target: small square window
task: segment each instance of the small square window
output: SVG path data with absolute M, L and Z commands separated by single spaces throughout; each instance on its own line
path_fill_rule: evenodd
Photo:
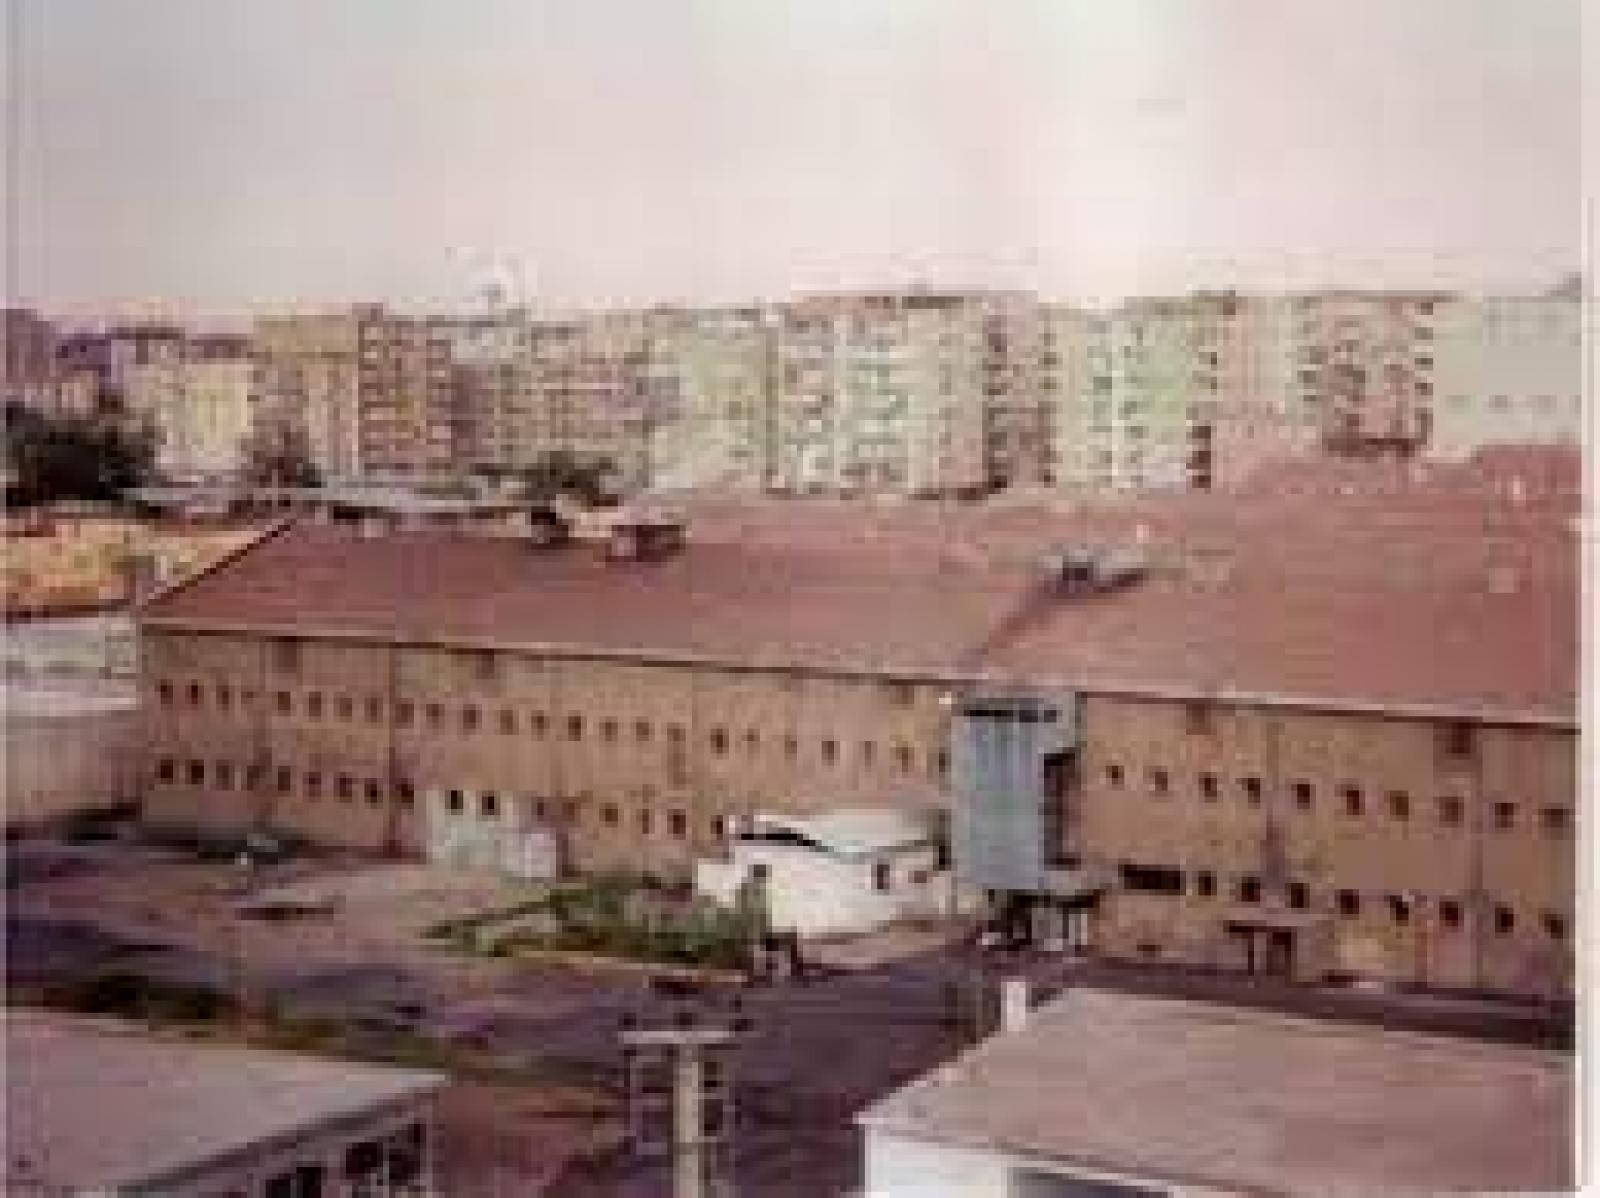
M 1303 882 L 1290 882 L 1287 887 L 1287 899 L 1289 907 L 1296 910 L 1305 910 L 1309 905 L 1309 886 Z
M 293 789 L 292 770 L 288 767 L 277 767 L 275 779 L 277 793 L 288 794 Z
M 1259 879 L 1254 877 L 1244 877 L 1239 880 L 1236 892 L 1239 903 L 1254 904 L 1260 902 L 1261 888 Z
M 414 785 L 410 781 L 401 779 L 394 782 L 393 789 L 395 799 L 400 806 L 409 807 L 413 804 L 415 795 Z
M 602 806 L 601 812 L 602 818 L 602 822 L 608 826 L 613 826 L 617 825 L 619 818 L 619 812 L 616 804 L 607 804 Z
M 1201 897 L 1213 897 L 1216 889 L 1215 876 L 1211 871 L 1198 871 L 1195 875 L 1196 893 Z
M 366 799 L 369 803 L 375 805 L 381 802 L 382 794 L 381 784 L 377 780 L 369 779 L 364 783 L 363 792 Z
M 837 745 L 835 741 L 831 739 L 824 739 L 821 743 L 821 754 L 823 761 L 831 764 L 836 760 L 837 754 Z
M 1356 817 L 1362 814 L 1364 806 L 1364 799 L 1362 791 L 1358 787 L 1347 786 L 1341 789 L 1341 796 L 1344 806 L 1345 813 L 1349 816 Z
M 307 694 L 305 704 L 307 718 L 315 720 L 321 718 L 323 713 L 323 697 L 320 692 L 312 691 Z
M 1302 810 L 1309 810 L 1312 806 L 1314 791 L 1312 784 L 1306 781 L 1300 781 L 1293 784 L 1292 792 L 1296 807 Z
M 1410 802 L 1409 795 L 1403 791 L 1389 791 L 1386 797 L 1389 813 L 1394 819 L 1403 821 L 1409 819 L 1410 809 Z
M 1494 912 L 1494 932 L 1499 935 L 1509 935 L 1515 930 L 1515 912 L 1509 907 L 1504 905 L 1496 905 Z
M 874 763 L 876 750 L 875 743 L 871 741 L 863 741 L 861 745 L 861 759 L 864 766 L 870 767 Z
M 163 681 L 158 684 L 158 692 L 159 702 L 164 706 L 169 706 L 173 703 L 174 692 L 172 684 L 166 681 Z
M 1122 787 L 1124 780 L 1124 772 L 1122 766 L 1115 764 L 1110 764 L 1105 767 L 1105 774 L 1108 784 L 1114 787 Z
M 785 735 L 783 745 L 784 756 L 789 760 L 793 760 L 797 757 L 799 745 L 798 740 L 794 735 Z
M 645 720 L 637 720 L 634 725 L 634 733 L 636 741 L 640 743 L 647 743 L 651 738 L 651 726 L 649 722 Z
M 348 775 L 339 775 L 336 782 L 336 793 L 339 798 L 347 800 L 354 796 L 354 779 Z
M 476 731 L 480 724 L 480 714 L 477 707 L 469 705 L 463 708 L 461 720 L 463 731 L 470 733 Z
M 1496 830 L 1505 831 L 1513 829 L 1515 825 L 1516 807 L 1514 803 L 1508 802 L 1496 802 L 1493 806 L 1493 817 Z
M 502 708 L 499 713 L 498 720 L 499 731 L 506 735 L 514 735 L 517 730 L 517 719 L 515 710 L 511 708 Z
M 1217 775 L 1209 773 L 1200 774 L 1199 783 L 1201 795 L 1208 800 L 1215 800 L 1219 793 L 1219 785 Z
M 382 699 L 371 695 L 366 701 L 365 707 L 367 721 L 371 724 L 380 724 L 383 719 L 383 711 L 384 705 Z
M 431 702 L 426 705 L 426 716 L 429 726 L 437 729 L 443 725 L 444 714 L 442 705 L 436 702 Z
M 414 717 L 414 705 L 408 701 L 399 701 L 395 703 L 394 714 L 394 721 L 397 727 L 410 727 Z
M 188 782 L 192 785 L 199 785 L 204 783 L 205 777 L 205 766 L 203 762 L 198 760 L 190 760 L 188 764 L 187 773 Z
M 1259 777 L 1249 776 L 1241 779 L 1241 785 L 1249 805 L 1256 806 L 1260 804 L 1262 796 L 1262 783 Z
M 646 807 L 641 809 L 638 816 L 639 830 L 641 834 L 651 834 L 653 822 L 651 809 Z
M 720 756 L 726 753 L 728 746 L 728 735 L 726 730 L 719 727 L 712 730 L 709 736 L 710 746 L 714 754 Z
M 1542 924 L 1546 934 L 1551 940 L 1565 940 L 1567 936 L 1567 919 L 1558 913 L 1546 912 L 1542 916 Z
M 169 758 L 163 758 L 158 762 L 157 776 L 160 781 L 169 783 L 175 780 L 177 771 L 175 759 Z
M 493 793 L 484 793 L 479 796 L 479 804 L 480 814 L 485 817 L 492 818 L 498 816 L 499 808 L 497 795 Z
M 453 789 L 448 792 L 447 799 L 447 806 L 450 811 L 458 813 L 464 811 L 465 799 L 463 792 L 458 789 Z
M 580 741 L 583 736 L 583 719 L 581 715 L 568 715 L 566 723 L 566 734 L 569 741 Z
M 1168 794 L 1170 783 L 1170 778 L 1167 770 L 1160 768 L 1154 768 L 1149 771 L 1149 780 L 1151 788 L 1157 794 Z
M 319 798 L 322 791 L 322 774 L 318 771 L 309 771 L 305 778 L 305 791 L 308 798 Z
M 612 743 L 616 741 L 618 734 L 618 724 L 616 720 L 612 719 L 606 719 L 601 724 L 600 728 L 602 740 L 608 743 Z
M 911 745 L 900 743 L 895 746 L 894 755 L 897 768 L 903 773 L 909 773 L 913 769 L 914 761 L 914 755 Z
M 548 726 L 548 718 L 543 711 L 532 712 L 529 719 L 529 729 L 532 735 L 536 738 L 542 739 L 546 734 Z
M 685 731 L 682 725 L 673 724 L 668 726 L 667 731 L 669 742 L 675 745 L 680 745 L 684 743 L 685 737 Z
M 1542 809 L 1541 818 L 1541 823 L 1545 832 L 1552 836 L 1564 836 L 1570 829 L 1570 810 L 1563 806 L 1548 806 Z
M 1359 915 L 1361 905 L 1359 892 L 1351 890 L 1339 890 L 1336 895 L 1336 907 L 1340 915 L 1347 918 Z
M 1463 822 L 1464 808 L 1464 801 L 1458 796 L 1444 796 L 1439 798 L 1438 803 L 1439 818 L 1441 823 L 1450 826 L 1458 826 Z
M 338 718 L 343 721 L 351 721 L 354 717 L 354 702 L 349 696 L 340 695 L 337 700 L 336 708 Z
M 1392 894 L 1387 897 L 1387 903 L 1391 919 L 1394 923 L 1403 925 L 1409 922 L 1412 911 L 1412 903 L 1405 895 Z
M 225 685 L 219 685 L 216 689 L 216 701 L 219 708 L 223 710 L 229 710 L 232 705 L 232 693 L 230 688 Z
M 1462 923 L 1462 912 L 1460 903 L 1453 899 L 1441 899 L 1438 904 L 1438 913 L 1440 924 L 1447 929 L 1457 929 Z
M 197 706 L 201 705 L 202 699 L 202 686 L 198 683 L 191 683 L 187 689 L 187 698 L 190 706 Z
M 685 812 L 681 810 L 672 810 L 669 814 L 669 832 L 675 838 L 681 839 L 687 836 L 688 828 L 688 820 Z

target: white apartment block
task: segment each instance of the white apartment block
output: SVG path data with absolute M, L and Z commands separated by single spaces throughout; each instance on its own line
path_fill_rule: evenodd
M 782 307 L 777 335 L 771 488 L 781 493 L 937 495 L 977 490 L 985 485 L 983 390 L 985 331 L 983 310 L 966 296 L 913 293 L 902 295 L 816 296 Z
M 1052 374 L 1058 387 L 1053 434 L 1056 484 L 1066 490 L 1113 491 L 1185 488 L 1190 485 L 1195 438 L 1191 428 L 1205 423 L 1199 415 L 1198 324 L 1194 307 L 1187 300 L 1143 300 L 1101 313 L 1057 311 L 1049 322 L 1057 338 L 1066 340 L 1067 365 Z
M 231 477 L 240 471 L 244 444 L 251 425 L 252 364 L 242 339 L 198 339 L 153 361 L 125 366 L 123 376 L 124 398 L 129 412 L 153 429 L 157 437 L 156 468 L 164 476 L 178 481 Z
M 1428 456 L 1445 460 L 1461 460 L 1495 444 L 1580 445 L 1583 433 L 1582 362 L 1582 308 L 1580 299 L 1553 295 L 1462 300 L 1442 307 L 1438 324 L 1437 371 Z
M 671 387 L 677 401 L 677 420 L 658 428 L 652 486 L 664 490 L 714 488 L 747 492 L 760 490 L 766 484 L 769 458 L 772 359 L 771 318 L 765 308 L 753 306 L 688 311 L 677 327 L 654 338 L 651 368 L 657 387 Z

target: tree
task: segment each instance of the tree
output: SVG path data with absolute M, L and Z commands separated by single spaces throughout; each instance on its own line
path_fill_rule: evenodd
M 593 506 L 610 497 L 605 483 L 613 468 L 607 459 L 582 459 L 568 450 L 558 449 L 544 454 L 521 472 L 525 498 L 531 501 L 547 503 L 561 496 L 577 496 Z
M 288 487 L 318 487 L 321 482 L 321 475 L 312 457 L 309 438 L 304 429 L 293 423 L 270 422 L 256 425 L 247 436 L 242 449 L 243 471 L 246 481 L 254 485 Z
M 127 490 L 146 484 L 152 476 L 157 436 L 148 426 L 127 424 L 106 414 L 84 416 L 43 413 L 14 402 L 5 406 L 5 453 L 8 470 L 7 502 L 19 507 L 70 499 L 104 501 L 120 499 Z

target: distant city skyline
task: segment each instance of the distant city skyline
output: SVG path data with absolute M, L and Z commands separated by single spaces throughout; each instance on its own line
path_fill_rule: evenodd
M 1263 291 L 1341 285 L 1528 292 L 1548 287 L 1580 265 L 1579 6 L 1574 0 L 1359 0 L 1286 4 L 1278 0 L 1065 0 L 753 3 L 428 3 L 423 0 L 237 1 L 12 0 L 9 300 L 68 315 L 121 312 L 148 299 L 178 315 L 357 301 L 459 306 L 504 261 L 537 309 L 776 299 L 797 291 L 925 284 L 1017 288 L 1084 303 L 1219 285 Z

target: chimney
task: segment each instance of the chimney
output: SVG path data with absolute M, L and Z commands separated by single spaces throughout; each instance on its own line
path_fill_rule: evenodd
M 1001 993 L 1000 1032 L 1017 1032 L 1028 1024 L 1030 998 L 1028 980 L 1024 977 L 1009 977 L 1002 980 Z

